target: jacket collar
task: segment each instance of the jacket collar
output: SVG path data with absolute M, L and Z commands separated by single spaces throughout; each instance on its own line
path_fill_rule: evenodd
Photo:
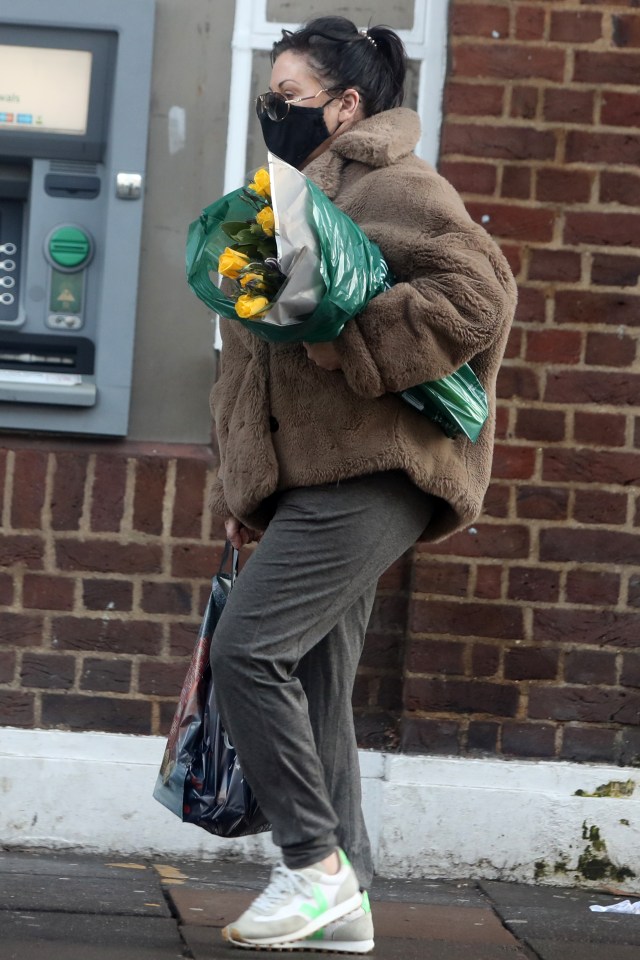
M 391 165 L 414 151 L 421 134 L 419 117 L 415 111 L 400 107 L 371 116 L 360 121 L 338 137 L 327 150 L 302 171 L 309 177 L 332 199 L 337 195 L 341 184 L 343 168 L 350 161 L 356 161 L 372 167 L 383 167 Z

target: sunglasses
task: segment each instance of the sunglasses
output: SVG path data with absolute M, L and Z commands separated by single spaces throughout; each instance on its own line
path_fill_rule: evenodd
M 328 88 L 322 88 L 315 95 L 298 97 L 291 99 L 286 99 L 282 94 L 270 91 L 259 95 L 256 99 L 256 111 L 259 118 L 266 116 L 274 122 L 279 122 L 285 119 L 289 112 L 290 105 L 299 103 L 303 101 L 314 99 L 324 92 L 328 92 Z M 332 97 L 322 105 L 324 107 L 337 98 Z

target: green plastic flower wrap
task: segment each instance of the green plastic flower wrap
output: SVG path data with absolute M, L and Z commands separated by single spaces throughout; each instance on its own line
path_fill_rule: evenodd
M 349 319 L 362 312 L 371 299 L 393 286 L 393 276 L 378 246 L 304 174 L 269 153 L 269 174 L 260 170 L 252 184 L 229 193 L 207 208 L 189 228 L 186 252 L 187 284 L 209 308 L 224 318 L 237 320 L 262 339 L 272 342 L 322 342 L 336 339 Z M 448 437 L 464 434 L 475 443 L 488 416 L 487 394 L 468 364 L 443 379 L 420 384 L 399 393 L 403 400 L 441 427 Z M 275 296 L 257 296 L 265 290 L 250 290 L 256 313 L 251 316 L 240 316 L 246 277 L 256 277 L 255 270 L 264 270 L 265 264 L 280 273 L 280 285 Z M 231 281 L 232 293 L 223 292 L 218 281 L 218 266 L 221 255 L 228 248 L 246 254 L 247 266 Z M 255 209 L 271 203 L 276 228 L 272 247 L 256 225 Z M 247 280 L 249 288 L 257 282 Z

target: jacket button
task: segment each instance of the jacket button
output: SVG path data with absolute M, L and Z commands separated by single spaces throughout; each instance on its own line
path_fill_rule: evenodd
M 279 421 L 273 416 L 269 416 L 269 422 L 270 430 L 272 433 L 276 432 L 279 428 Z

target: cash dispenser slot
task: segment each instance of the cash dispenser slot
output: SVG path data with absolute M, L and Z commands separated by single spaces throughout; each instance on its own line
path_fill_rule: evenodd
M 94 374 L 95 350 L 93 342 L 83 337 L 36 335 L 25 335 L 10 333 L 0 333 L 0 401 L 11 402 L 57 404 L 75 406 L 93 406 L 96 401 L 95 383 L 88 378 Z
M 52 197 L 70 199 L 81 199 L 90 200 L 98 197 L 100 193 L 101 182 L 98 177 L 80 176 L 72 176 L 60 174 L 47 174 L 44 179 L 44 186 L 46 194 Z

